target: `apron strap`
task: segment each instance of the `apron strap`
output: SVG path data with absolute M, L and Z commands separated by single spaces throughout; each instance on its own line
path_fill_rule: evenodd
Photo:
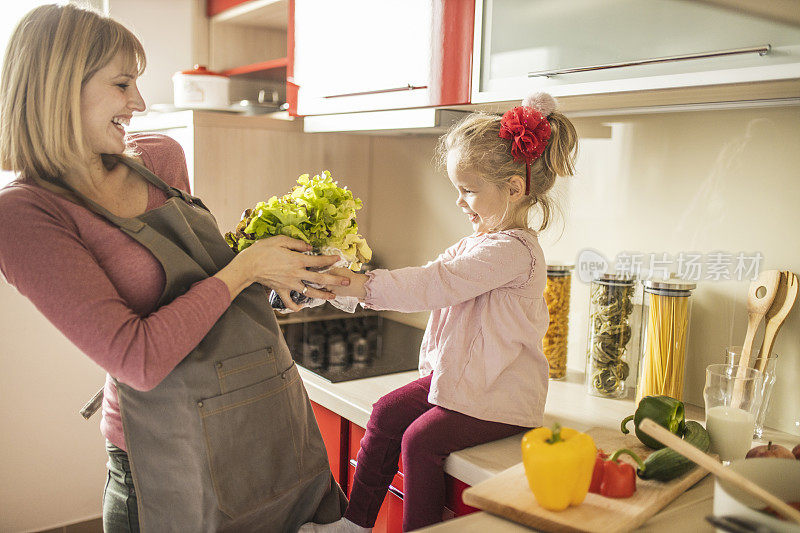
M 87 209 L 105 218 L 125 230 L 136 233 L 144 229 L 145 223 L 137 218 L 126 218 L 115 215 L 102 206 L 90 199 L 63 180 L 57 180 L 49 176 L 38 176 L 43 180 L 68 190 L 82 202 Z M 118 155 L 112 154 L 113 158 L 131 168 L 157 188 L 164 192 L 168 199 L 179 196 L 187 204 L 196 206 L 210 212 L 201 200 L 177 188 L 168 185 L 145 166 L 130 158 Z
M 113 157 L 130 168 L 136 171 L 149 182 L 164 192 L 167 198 L 179 196 L 188 204 L 197 206 L 210 211 L 200 199 L 191 195 L 180 189 L 170 186 L 151 171 L 145 166 L 133 159 L 126 157 L 114 154 Z

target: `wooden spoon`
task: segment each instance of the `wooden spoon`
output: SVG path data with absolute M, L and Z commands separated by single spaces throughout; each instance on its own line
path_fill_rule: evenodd
M 748 326 L 740 357 L 737 378 L 741 379 L 745 377 L 747 369 L 750 365 L 750 358 L 754 339 L 757 328 L 772 304 L 778 289 L 781 278 L 781 272 L 776 270 L 762 271 L 756 279 L 749 285 L 747 306 L 748 314 Z M 764 291 L 762 296 L 757 295 L 763 287 Z
M 761 348 L 755 367 L 759 371 L 764 372 L 769 357 L 772 351 L 775 339 L 783 323 L 787 317 L 793 306 L 798 294 L 798 280 L 797 275 L 790 271 L 782 271 L 781 278 L 779 287 L 772 304 L 765 316 L 766 322 L 764 339 Z
M 767 491 L 760 486 L 732 470 L 724 466 L 717 460 L 676 436 L 649 418 L 645 418 L 639 425 L 639 429 L 713 474 L 720 479 L 724 480 L 739 488 L 768 505 L 777 512 L 794 522 L 800 525 L 800 511 L 796 510 L 777 497 Z

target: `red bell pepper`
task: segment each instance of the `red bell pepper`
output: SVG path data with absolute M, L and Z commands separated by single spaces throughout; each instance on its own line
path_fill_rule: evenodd
M 618 457 L 622 454 L 630 455 L 638 464 L 640 468 L 644 468 L 642 460 L 633 452 L 627 449 L 618 449 L 610 457 L 601 450 L 598 452 L 589 491 L 606 497 L 617 498 L 626 498 L 632 496 L 636 489 L 636 472 L 632 465 L 618 461 Z
M 608 454 L 604 453 L 602 449 L 598 449 L 590 486 L 589 488 L 589 492 L 599 494 L 603 478 L 603 472 L 604 464 L 608 457 Z

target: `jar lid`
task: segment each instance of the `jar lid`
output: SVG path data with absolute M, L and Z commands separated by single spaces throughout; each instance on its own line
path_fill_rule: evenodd
M 547 264 L 547 273 L 557 275 L 569 275 L 574 268 L 574 265 L 551 264 Z
M 189 70 L 180 71 L 180 74 L 191 75 L 203 75 L 218 76 L 227 78 L 228 76 L 224 74 L 208 70 L 206 66 L 199 65 L 195 65 L 193 69 Z
M 594 282 L 606 285 L 613 285 L 630 286 L 634 284 L 635 278 L 631 274 L 623 273 L 616 274 L 614 273 L 600 273 L 592 280 Z
M 649 279 L 643 281 L 643 285 L 646 290 L 661 290 L 684 291 L 689 291 L 695 289 L 697 284 L 686 280 L 675 278 L 673 279 L 667 279 L 653 280 Z

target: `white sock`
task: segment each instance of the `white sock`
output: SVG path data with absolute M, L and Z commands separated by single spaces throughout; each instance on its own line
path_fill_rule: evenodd
M 361 527 L 345 518 L 342 518 L 337 521 L 329 524 L 318 524 L 309 522 L 300 527 L 298 533 L 371 533 L 373 529 Z

